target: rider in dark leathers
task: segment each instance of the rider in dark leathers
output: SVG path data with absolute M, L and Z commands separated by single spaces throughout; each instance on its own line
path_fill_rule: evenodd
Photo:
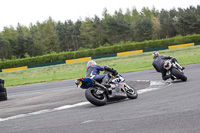
M 154 52 L 152 55 L 154 60 L 152 63 L 152 64 L 156 70 L 156 71 L 161 73 L 162 75 L 162 79 L 164 80 L 168 80 L 166 79 L 172 78 L 172 79 L 174 78 L 170 75 L 166 75 L 167 70 L 165 69 L 164 68 L 164 60 L 171 59 L 172 59 L 173 62 L 177 62 L 178 64 L 178 61 L 174 58 L 170 56 L 165 56 L 161 55 L 161 57 L 158 52 Z M 184 67 L 183 66 L 179 65 L 179 66 L 183 71 Z
M 102 80 L 102 83 L 100 83 L 106 87 L 109 87 L 109 84 L 107 84 L 110 78 L 111 77 L 107 74 L 99 75 L 100 73 L 100 71 L 108 71 L 113 73 L 113 75 L 117 75 L 118 73 L 117 71 L 112 68 L 108 67 L 109 66 L 104 66 L 96 65 L 96 62 L 92 60 L 90 60 L 89 62 L 88 60 L 87 67 L 86 75 L 84 76 L 89 77 L 95 80 Z

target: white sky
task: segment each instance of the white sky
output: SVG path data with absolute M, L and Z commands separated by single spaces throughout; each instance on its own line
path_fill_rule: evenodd
M 0 0 L 0 31 L 2 31 L 5 26 L 9 27 L 11 25 L 16 27 L 19 22 L 22 25 L 29 26 L 31 22 L 34 24 L 38 21 L 42 23 L 46 20 L 51 16 L 53 20 L 58 21 L 64 22 L 64 21 L 69 19 L 75 22 L 78 19 L 82 18 L 82 20 L 85 20 L 85 17 L 89 17 L 93 18 L 95 14 L 99 17 L 102 17 L 103 8 L 107 8 L 109 14 L 113 14 L 115 10 L 119 10 L 120 7 L 125 14 L 127 8 L 131 9 L 134 7 L 140 12 L 143 7 L 147 7 L 151 10 L 153 6 L 158 10 L 164 9 L 169 10 L 173 8 L 179 8 L 177 7 L 186 8 L 191 5 L 195 6 L 200 5 L 200 0 Z

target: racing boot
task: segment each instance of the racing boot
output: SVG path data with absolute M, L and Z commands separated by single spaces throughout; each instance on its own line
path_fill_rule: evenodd
M 166 80 L 173 77 L 172 76 L 171 74 L 170 75 L 166 75 L 164 78 L 163 76 L 163 80 Z

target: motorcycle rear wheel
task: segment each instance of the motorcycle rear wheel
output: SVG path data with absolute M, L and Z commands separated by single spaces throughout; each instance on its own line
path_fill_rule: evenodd
M 179 79 L 180 79 L 185 82 L 186 80 L 187 82 L 187 77 L 175 68 L 174 67 L 171 71 L 172 74 Z
M 85 91 L 85 96 L 88 101 L 94 105 L 98 106 L 102 106 L 106 104 L 107 102 L 107 97 L 104 93 L 100 94 L 97 94 L 96 91 L 98 89 L 91 87 L 89 88 Z

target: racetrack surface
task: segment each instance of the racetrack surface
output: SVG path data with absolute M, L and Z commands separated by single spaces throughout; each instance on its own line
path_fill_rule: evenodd
M 31 113 L 36 112 L 43 110 L 51 110 L 55 108 L 59 108 L 60 106 L 73 105 L 79 103 L 85 102 L 86 100 L 84 93 L 85 95 L 85 90 L 77 88 L 74 83 L 75 80 L 70 80 L 66 81 L 61 81 L 46 83 L 37 84 L 20 86 L 16 87 L 11 87 L 7 88 L 8 92 L 8 98 L 9 100 L 1 102 L 0 107 L 1 108 L 0 113 L 0 122 L 2 118 L 12 117 L 18 115 Z M 150 84 L 150 82 L 148 81 L 127 81 L 128 84 L 132 86 L 138 90 L 147 88 Z M 73 85 L 70 84 L 73 83 Z
M 46 133 L 87 133 L 100 133 L 104 132 L 109 133 L 118 133 L 125 132 L 129 133 L 133 132 L 146 133 L 154 133 L 158 132 L 167 133 L 199 133 L 200 129 L 199 122 L 200 124 L 200 91 L 199 82 L 200 64 L 186 65 L 185 75 L 189 78 L 187 82 L 180 82 L 178 81 L 174 82 L 169 86 L 162 89 L 141 94 L 136 100 L 122 100 L 124 101 L 110 103 L 104 106 L 99 107 L 89 104 L 73 108 L 36 115 L 0 122 L 1 133 L 39 133 L 37 132 Z M 51 97 L 53 101 L 47 101 L 46 98 L 42 100 L 50 107 L 55 105 L 60 106 L 63 101 L 66 104 L 74 103 L 74 99 L 77 102 L 85 101 L 84 94 L 84 90 L 73 89 L 74 80 L 67 81 L 62 81 L 40 84 L 7 88 L 10 95 L 9 101 L 0 102 L 0 107 L 7 107 L 8 109 L 12 108 L 14 110 L 20 106 L 20 104 L 29 104 L 26 98 L 25 103 L 19 103 L 16 101 L 14 108 L 8 103 L 24 97 L 29 97 L 32 103 L 35 99 L 42 99 L 42 94 L 47 93 L 52 89 L 52 93 L 47 97 Z M 146 70 L 148 71 L 143 71 L 127 73 L 122 75 L 129 81 L 145 80 L 154 81 L 161 81 L 161 75 L 153 70 Z M 72 100 L 68 103 L 62 96 L 65 92 L 70 95 L 70 88 L 82 93 L 79 93 L 78 97 L 71 97 Z M 4 116 L 4 110 L 0 112 L 0 116 Z M 41 104 L 36 102 L 32 106 L 40 105 Z M 53 95 L 54 91 L 58 95 Z M 57 103 L 52 106 L 51 103 Z M 67 85 L 69 89 L 65 89 Z M 78 94 L 75 91 L 74 94 Z

